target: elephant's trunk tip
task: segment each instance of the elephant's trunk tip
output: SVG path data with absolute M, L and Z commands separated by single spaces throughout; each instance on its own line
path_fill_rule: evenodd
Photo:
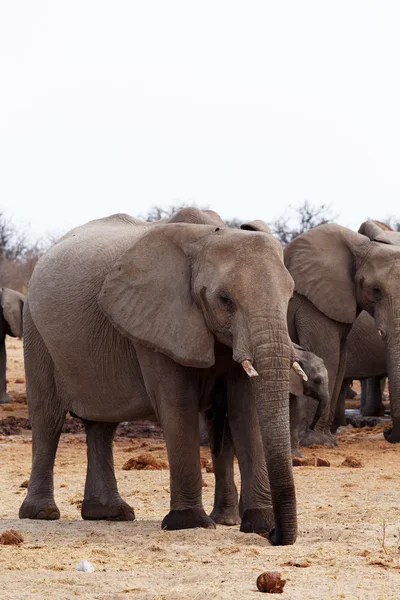
M 241 364 L 242 366 L 249 377 L 256 377 L 259 375 L 255 368 L 253 366 L 250 360 L 246 359 L 241 362 Z

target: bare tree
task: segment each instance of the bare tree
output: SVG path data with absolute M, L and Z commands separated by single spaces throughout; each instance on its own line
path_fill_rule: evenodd
M 388 227 L 394 231 L 400 232 L 400 222 L 399 218 L 393 215 L 386 217 L 382 222 L 383 224 L 388 226 Z
M 26 229 L 18 228 L 8 216 L 2 211 L 0 211 L 0 287 L 8 287 L 24 293 L 26 292 L 28 283 L 36 263 L 40 257 L 49 245 L 47 242 L 32 241 Z
M 305 202 L 297 207 L 291 207 L 282 215 L 274 221 L 268 224 L 272 232 L 281 242 L 285 246 L 302 233 L 319 225 L 332 222 L 338 216 L 332 215 L 330 207 L 325 204 L 319 206 L 315 206 L 309 203 L 306 199 Z

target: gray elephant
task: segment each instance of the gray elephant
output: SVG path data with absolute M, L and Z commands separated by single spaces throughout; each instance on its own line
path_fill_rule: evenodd
M 22 317 L 24 301 L 24 296 L 18 292 L 8 288 L 0 288 L 1 313 L 0 322 L 0 404 L 12 402 L 12 398 L 7 394 L 6 387 L 6 356 L 5 339 L 6 335 L 14 337 L 22 338 Z
M 398 312 L 400 308 L 400 248 L 390 245 L 379 236 L 373 236 L 365 225 L 361 228 L 363 235 L 336 224 L 328 224 L 319 226 L 299 236 L 285 248 L 285 263 L 295 282 L 295 294 L 289 305 L 288 318 L 289 333 L 292 339 L 303 347 L 313 351 L 324 360 L 329 376 L 330 398 L 329 408 L 325 411 L 315 429 L 309 442 L 330 445 L 336 442 L 330 431 L 336 412 L 337 402 L 345 371 L 346 339 L 359 311 L 366 310 L 374 317 L 375 327 L 386 342 L 386 348 L 393 423 L 393 429 L 386 430 L 385 437 L 390 442 L 400 442 L 400 375 L 398 371 L 400 340 L 400 329 L 398 325 Z
M 243 509 L 243 500 L 248 492 L 248 487 L 254 487 L 252 477 L 262 481 L 265 468 L 262 441 L 258 424 L 254 421 L 251 431 L 251 437 L 248 449 L 248 467 L 252 471 L 245 474 L 241 468 L 241 482 L 240 511 L 237 491 L 234 480 L 234 459 L 236 446 L 230 430 L 230 422 L 232 402 L 229 397 L 229 388 L 222 377 L 214 389 L 213 405 L 204 415 L 209 437 L 215 477 L 215 484 L 214 505 L 210 516 L 217 524 L 230 525 L 241 524 L 241 531 L 263 533 L 261 522 L 257 523 L 259 529 L 255 529 L 253 524 Z M 290 421 L 292 454 L 299 456 L 298 441 L 299 413 L 298 405 L 302 404 L 306 397 L 314 399 L 310 401 L 315 409 L 315 399 L 318 403 L 318 408 L 311 425 L 312 429 L 329 401 L 328 373 L 321 358 L 294 344 L 294 349 L 298 362 L 308 377 L 307 382 L 292 371 L 290 375 Z M 269 494 L 267 489 L 263 494 Z
M 221 373 L 236 391 L 238 402 L 233 401 L 230 422 L 241 470 L 246 474 L 248 457 L 241 446 L 242 425 L 249 427 L 253 419 L 259 425 L 268 473 L 263 471 L 264 481 L 271 484 L 269 515 L 261 517 L 275 526 L 269 536 L 273 544 L 292 544 L 297 536 L 296 505 L 291 461 L 289 419 L 289 370 L 292 357 L 286 317 L 289 300 L 293 293 L 293 280 L 284 266 L 281 244 L 270 235 L 262 232 L 246 232 L 215 226 L 215 214 L 210 216 L 211 225 L 187 224 L 182 212 L 168 222 L 145 223 L 122 214 L 88 223 L 69 232 L 41 258 L 31 278 L 24 313 L 24 349 L 28 404 L 32 427 L 32 471 L 27 495 L 20 509 L 20 518 L 59 519 L 53 488 L 53 465 L 65 413 L 71 411 L 85 421 L 88 450 L 88 467 L 82 511 L 83 518 L 132 520 L 135 514 L 118 493 L 113 467 L 112 442 L 118 422 L 156 416 L 164 430 L 170 467 L 171 485 L 171 506 L 161 525 L 166 529 L 216 526 L 204 511 L 201 498 L 202 482 L 199 459 L 198 411 L 206 409 L 213 387 Z M 252 486 L 243 502 L 246 517 L 256 531 L 260 509 L 253 503 Z M 251 420 L 244 414 L 243 397 L 250 403 Z M 262 496 L 258 500 L 261 512 L 269 498 Z

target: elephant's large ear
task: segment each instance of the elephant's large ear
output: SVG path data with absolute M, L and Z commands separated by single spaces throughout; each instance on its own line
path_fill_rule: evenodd
M 23 295 L 13 290 L 7 288 L 3 288 L 1 296 L 1 303 L 3 311 L 3 315 L 10 328 L 12 335 L 16 337 L 22 337 L 23 333 L 22 322 L 24 299 L 25 299 Z
M 272 234 L 271 230 L 265 222 L 261 220 L 255 220 L 250 222 L 244 223 L 240 226 L 240 229 L 244 230 L 257 231 L 262 232 L 273 235 Z
M 193 300 L 191 292 L 191 269 L 189 257 L 186 253 L 190 245 L 198 240 L 199 236 L 209 235 L 216 230 L 213 226 L 176 224 L 160 226 L 151 230 L 119 258 L 105 278 L 98 300 L 101 308 L 116 328 L 124 335 L 135 341 L 141 342 L 167 355 L 180 364 L 195 367 L 208 367 L 214 364 L 214 337 L 206 325 L 202 311 Z
M 293 240 L 284 250 L 284 262 L 295 282 L 295 290 L 306 297 L 323 313 L 333 320 L 345 323 L 353 323 L 357 314 L 357 308 L 354 283 L 354 277 L 356 266 L 356 259 L 364 256 L 371 242 L 364 236 L 349 229 L 336 224 L 327 224 L 319 226 L 304 233 Z
M 359 233 L 365 235 L 372 241 L 393 245 L 400 246 L 400 232 L 394 231 L 388 226 L 383 223 L 376 221 L 368 220 L 370 221 L 363 222 L 359 229 Z

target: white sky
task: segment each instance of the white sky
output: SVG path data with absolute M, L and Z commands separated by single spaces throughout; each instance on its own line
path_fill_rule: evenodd
M 85 0 L 0 0 L 0 208 L 24 224 L 30 223 L 35 234 L 64 231 L 87 220 L 120 211 L 136 215 L 145 213 L 150 206 L 192 201 L 215 209 L 224 217 L 273 219 L 289 205 L 296 205 L 307 199 L 314 204 L 329 203 L 343 224 L 356 228 L 366 217 L 379 218 L 400 213 L 400 5 L 399 1 L 243 0 L 141 0 L 115 1 Z

